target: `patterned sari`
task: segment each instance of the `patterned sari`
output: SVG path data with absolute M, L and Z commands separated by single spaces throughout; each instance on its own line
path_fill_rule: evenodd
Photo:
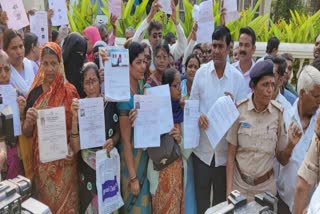
M 39 200 L 49 206 L 49 207 L 53 213 L 59 213 L 63 214 L 72 213 L 78 213 L 78 183 L 76 162 L 76 158 L 70 161 L 64 159 L 45 163 L 40 162 L 39 155 L 39 145 L 37 127 L 35 127 L 32 140 L 33 144 L 33 158 L 34 180 L 34 185 L 36 197 Z M 68 135 L 70 134 L 72 114 L 71 111 L 71 103 L 73 98 L 77 98 L 79 97 L 74 86 L 69 83 L 65 80 L 60 47 L 55 43 L 50 42 L 45 44 L 44 48 L 49 48 L 55 52 L 59 58 L 60 63 L 59 72 L 57 72 L 55 79 L 48 90 L 41 93 L 36 99 L 33 105 L 34 108 L 39 109 L 44 109 L 52 107 L 64 106 L 66 111 L 66 122 Z M 40 64 L 40 70 L 35 79 L 28 97 L 32 95 L 33 91 L 41 88 L 44 78 L 44 72 Z

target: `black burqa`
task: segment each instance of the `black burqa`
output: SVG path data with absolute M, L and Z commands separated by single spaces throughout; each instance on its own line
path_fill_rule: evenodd
M 81 84 L 81 71 L 86 58 L 87 44 L 86 40 L 78 33 L 73 33 L 69 34 L 64 40 L 64 43 L 62 48 L 62 52 L 64 64 L 65 74 L 68 81 L 75 86 L 81 98 L 83 98 L 85 95 L 83 91 L 83 88 Z

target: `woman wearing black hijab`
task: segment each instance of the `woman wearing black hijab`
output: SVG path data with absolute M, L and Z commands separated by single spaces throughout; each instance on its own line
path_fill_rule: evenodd
M 86 40 L 83 38 L 81 34 L 75 32 L 70 34 L 65 38 L 64 43 L 62 48 L 62 52 L 64 64 L 64 68 L 67 80 L 75 86 L 81 98 L 83 98 L 84 94 L 83 90 L 81 86 L 81 76 L 80 74 L 81 70 L 86 58 L 87 44 Z

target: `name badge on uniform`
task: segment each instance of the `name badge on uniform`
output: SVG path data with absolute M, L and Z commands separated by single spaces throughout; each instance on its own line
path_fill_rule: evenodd
M 241 123 L 241 128 L 250 128 L 252 126 L 248 123 L 245 122 Z

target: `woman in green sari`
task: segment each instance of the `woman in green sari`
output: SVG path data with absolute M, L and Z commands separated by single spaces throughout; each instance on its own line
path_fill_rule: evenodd
M 146 177 L 148 160 L 147 152 L 140 149 L 135 149 L 133 146 L 133 129 L 130 122 L 129 115 L 130 110 L 134 108 L 133 99 L 134 94 L 143 94 L 143 84 L 144 74 L 146 67 L 144 49 L 139 43 L 132 42 L 129 47 L 130 75 L 130 86 L 131 96 L 129 102 L 122 102 L 117 104 L 119 112 L 119 116 L 121 139 L 120 149 L 121 165 L 121 180 L 122 196 L 124 200 L 124 206 L 120 212 L 127 213 L 147 214 L 151 213 L 151 205 L 149 191 L 149 183 Z

